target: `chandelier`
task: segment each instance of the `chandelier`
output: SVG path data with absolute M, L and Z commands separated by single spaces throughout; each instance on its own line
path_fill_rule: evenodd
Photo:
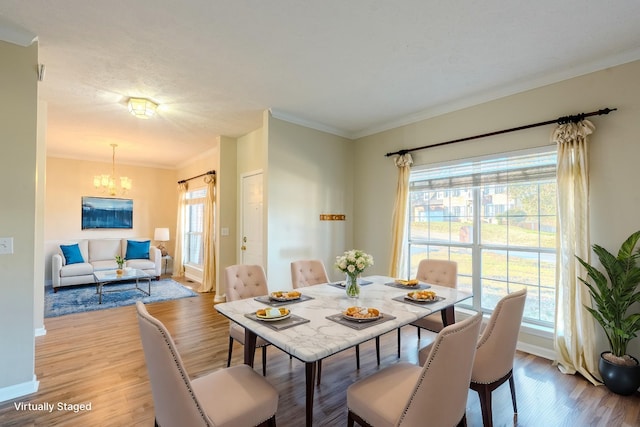
M 111 175 L 103 174 L 94 176 L 93 182 L 96 189 L 100 189 L 104 192 L 108 192 L 109 195 L 114 196 L 117 192 L 115 173 L 115 150 L 118 144 L 111 144 L 112 150 L 112 170 Z M 124 194 L 132 188 L 132 180 L 127 177 L 119 177 L 121 193 Z

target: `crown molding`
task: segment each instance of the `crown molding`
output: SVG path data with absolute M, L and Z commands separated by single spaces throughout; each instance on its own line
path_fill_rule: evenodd
M 350 133 L 326 124 L 310 120 L 301 118 L 292 114 L 281 111 L 274 108 L 269 108 L 270 115 L 277 119 L 309 128 L 328 133 L 348 139 L 354 139 L 352 134 Z
M 438 116 L 527 91 L 599 71 L 632 62 L 640 59 L 640 47 L 616 54 L 603 59 L 588 62 L 534 78 L 504 86 L 443 104 L 409 115 L 374 126 L 366 128 L 360 131 L 353 133 L 352 138 L 357 139 Z

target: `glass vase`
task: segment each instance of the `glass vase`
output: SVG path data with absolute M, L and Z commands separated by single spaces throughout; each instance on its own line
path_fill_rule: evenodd
M 357 275 L 346 274 L 345 290 L 348 297 L 353 298 L 358 298 L 360 294 L 360 286 L 357 280 Z

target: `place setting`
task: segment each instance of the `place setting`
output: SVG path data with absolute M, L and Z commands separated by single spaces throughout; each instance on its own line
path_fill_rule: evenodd
M 354 329 L 361 330 L 371 326 L 395 319 L 395 317 L 381 312 L 376 308 L 370 307 L 351 306 L 342 312 L 325 317 L 327 319 Z
M 338 282 L 332 282 L 328 283 L 328 285 L 339 288 L 340 289 L 345 289 L 346 285 L 346 281 L 340 281 Z M 359 286 L 364 286 L 372 284 L 373 282 L 371 281 L 358 278 L 357 282 Z
M 309 322 L 309 320 L 293 314 L 289 308 L 283 307 L 269 307 L 265 308 L 261 308 L 254 312 L 245 314 L 245 317 L 260 322 L 264 323 L 265 326 L 277 331 L 282 330 L 305 323 Z
M 423 307 L 427 305 L 442 301 L 446 299 L 445 297 L 439 296 L 434 291 L 426 290 L 415 290 L 403 295 L 392 298 L 393 300 L 405 303 L 419 306 Z
M 272 292 L 267 295 L 258 296 L 253 299 L 255 300 L 268 305 L 272 307 L 278 307 L 291 304 L 307 301 L 313 299 L 313 297 L 306 295 L 299 291 L 295 290 L 290 290 L 288 291 L 276 291 Z
M 427 289 L 431 287 L 431 285 L 421 282 L 417 279 L 410 279 L 406 280 L 402 279 L 396 279 L 392 282 L 388 282 L 384 285 L 388 286 L 401 289 Z

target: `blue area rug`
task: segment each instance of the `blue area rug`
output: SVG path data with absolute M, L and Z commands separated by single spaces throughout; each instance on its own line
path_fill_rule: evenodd
M 135 283 L 129 283 L 105 285 L 103 289 L 107 291 L 114 291 L 120 289 L 134 288 L 134 289 L 117 292 L 104 292 L 102 298 L 102 304 L 98 304 L 98 296 L 95 285 L 85 285 L 62 287 L 55 294 L 51 285 L 45 286 L 44 317 L 47 318 L 82 312 L 99 310 L 135 304 L 138 300 L 146 304 L 156 302 L 197 296 L 196 292 L 170 279 L 163 279 L 158 281 L 151 281 L 151 295 L 149 296 L 135 289 Z M 147 290 L 147 282 L 140 282 L 140 287 Z

